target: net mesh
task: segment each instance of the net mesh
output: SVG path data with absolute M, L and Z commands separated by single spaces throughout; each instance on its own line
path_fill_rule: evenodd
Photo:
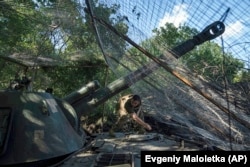
M 184 25 L 195 29 L 201 32 L 205 27 L 214 22 L 220 20 L 225 24 L 226 32 L 221 36 L 212 41 L 221 47 L 218 54 L 230 53 L 237 59 L 245 62 L 244 68 L 248 68 L 249 64 L 249 47 L 249 35 L 247 23 L 248 14 L 244 12 L 249 7 L 250 3 L 245 1 L 235 5 L 237 1 L 194 1 L 190 0 L 186 1 L 163 1 L 159 0 L 155 1 L 144 0 L 126 1 L 107 0 L 98 2 L 108 6 L 119 5 L 119 11 L 111 17 L 115 18 L 119 18 L 120 23 L 126 26 L 126 31 L 120 27 L 109 27 L 110 23 L 102 17 L 102 12 L 95 13 L 94 8 L 98 5 L 90 3 L 90 10 L 101 46 L 107 63 L 117 76 L 124 76 L 129 74 L 133 71 L 140 68 L 144 65 L 149 65 L 156 64 L 157 68 L 143 79 L 132 84 L 131 88 L 133 92 L 142 96 L 144 109 L 149 115 L 161 123 L 161 128 L 170 129 L 171 135 L 203 143 L 220 147 L 227 150 L 233 149 L 240 150 L 249 148 L 249 110 L 236 104 L 237 100 L 245 104 L 248 104 L 246 96 L 242 102 L 239 96 L 229 88 L 232 85 L 226 85 L 225 80 L 225 72 L 226 66 L 220 67 L 207 67 L 209 72 L 213 73 L 215 69 L 222 72 L 218 80 L 213 80 L 213 86 L 210 78 L 206 76 L 206 79 L 196 75 L 195 71 L 190 71 L 182 59 L 170 59 L 165 55 L 164 61 L 167 61 L 165 68 L 160 65 L 155 63 L 151 58 L 147 57 L 143 51 L 148 52 L 160 61 L 162 54 L 167 53 L 177 45 L 184 41 L 178 41 L 174 44 L 161 37 L 157 38 L 154 30 L 165 26 L 165 23 L 171 23 L 176 27 Z M 179 74 L 184 70 L 185 72 L 179 79 L 177 74 L 173 75 L 173 71 Z M 215 102 L 206 96 L 220 100 Z M 185 34 L 190 37 L 194 35 L 191 31 L 190 34 Z M 166 70 L 166 66 L 170 68 L 172 70 Z M 193 83 L 199 86 L 194 88 Z M 204 71 L 207 64 L 204 63 Z M 104 31 L 108 36 L 102 34 Z M 200 60 L 197 64 L 204 62 Z M 130 82 L 135 82 L 132 78 Z M 191 81 L 191 85 L 187 83 Z
M 177 0 L 173 1 L 159 0 L 88 0 L 84 1 L 80 0 L 71 1 L 65 0 L 58 1 L 48 1 L 42 11 L 40 3 L 46 1 L 37 1 L 37 11 L 41 10 L 41 14 L 49 20 L 40 20 L 34 17 L 28 19 L 40 33 L 36 36 L 30 35 L 26 45 L 18 46 L 22 49 L 31 51 L 23 56 L 19 54 L 11 55 L 16 59 L 21 59 L 17 62 L 22 65 L 33 66 L 37 65 L 48 66 L 63 65 L 75 60 L 82 62 L 94 63 L 94 58 L 102 54 L 101 60 L 105 62 L 118 78 L 129 75 L 128 83 L 133 93 L 138 94 L 143 98 L 143 111 L 157 122 L 153 126 L 157 129 L 163 129 L 170 135 L 200 143 L 219 147 L 228 150 L 250 150 L 250 135 L 249 131 L 250 125 L 250 101 L 250 87 L 249 83 L 250 77 L 249 73 L 250 63 L 249 59 L 250 47 L 249 13 L 250 1 L 202 0 Z M 174 49 L 200 33 L 209 25 L 220 20 L 225 26 L 225 31 L 222 35 L 197 46 L 184 55 L 177 56 L 171 51 L 179 51 Z M 64 86 L 60 79 L 52 80 L 59 75 L 51 70 L 52 75 L 39 75 L 42 84 Z M 30 5 L 20 5 L 12 1 L 8 1 L 9 5 L 15 9 L 22 19 L 28 16 L 24 14 Z M 62 67 L 63 73 L 72 81 L 76 78 L 82 78 L 73 74 L 80 69 L 75 69 L 70 73 Z M 2 37 L 7 39 L 13 33 L 0 29 Z M 0 1 L 0 8 L 13 12 L 6 7 L 7 1 Z M 57 52 L 52 52 L 50 47 L 42 47 L 48 45 L 47 37 Z M 41 46 L 37 49 L 32 48 L 33 40 Z M 2 71 L 7 68 L 13 70 L 7 65 L 1 62 Z M 132 73 L 139 69 L 141 73 Z M 88 67 L 90 75 L 93 70 Z M 240 82 L 232 82 L 240 78 Z M 27 54 L 34 55 L 27 58 Z M 10 50 L 18 50 L 18 47 Z M 212 30 L 211 34 L 217 33 Z

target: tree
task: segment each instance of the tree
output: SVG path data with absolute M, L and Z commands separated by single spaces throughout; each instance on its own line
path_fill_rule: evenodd
M 8 56 L 14 53 L 23 53 L 33 57 L 34 62 L 38 56 L 62 60 L 63 64 L 59 64 L 53 68 L 41 67 L 43 68 L 28 68 L 32 74 L 34 81 L 34 88 L 38 89 L 47 86 L 56 86 L 55 93 L 60 96 L 64 95 L 78 88 L 89 81 L 95 79 L 101 80 L 104 84 L 105 77 L 104 73 L 107 66 L 104 62 L 103 56 L 96 40 L 96 35 L 93 29 L 92 21 L 90 18 L 89 13 L 85 13 L 84 8 L 86 8 L 85 4 L 80 1 L 56 0 L 40 0 L 36 1 L 30 0 L 22 1 L 4 1 L 0 3 L 3 10 L 0 11 L 1 17 L 0 23 L 1 27 L 0 32 L 1 33 L 0 42 L 1 47 L 0 52 L 0 56 Z M 116 10 L 120 7 L 115 5 L 110 7 L 98 3 L 98 1 L 92 1 L 94 6 L 99 6 L 95 9 L 95 13 L 102 13 L 106 21 L 125 33 L 127 32 L 127 28 L 120 17 L 115 17 Z M 3 65 L 1 71 L 2 74 L 1 83 L 2 88 L 6 88 L 8 83 L 15 75 L 19 71 L 26 71 L 26 67 L 17 66 L 12 63 L 6 63 L 6 59 L 0 59 L 0 61 Z M 116 49 L 121 55 L 124 49 L 125 41 Z M 118 37 L 110 36 L 110 32 L 102 36 L 107 39 L 114 40 Z M 99 31 L 105 32 L 103 29 Z M 75 82 L 71 83 L 73 79 Z

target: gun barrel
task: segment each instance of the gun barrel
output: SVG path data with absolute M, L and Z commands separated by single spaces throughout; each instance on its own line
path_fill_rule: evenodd
M 140 80 L 147 76 L 160 67 L 159 66 L 156 62 L 151 62 L 146 65 L 143 66 L 137 70 L 131 73 L 124 77 L 122 77 L 114 81 L 103 88 L 101 88 L 92 93 L 91 96 L 88 96 L 81 98 L 82 99 L 75 102 L 77 103 L 71 104 L 72 106 L 76 111 L 79 115 L 84 114 L 88 112 L 93 110 L 93 108 L 97 107 L 105 102 L 110 98 L 122 91 L 128 88 L 135 83 Z
M 62 99 L 66 101 L 71 105 L 75 103 L 84 97 L 88 95 L 93 92 L 99 88 L 100 88 L 100 84 L 97 80 L 93 80 L 95 81 L 92 81 L 85 85 L 79 89 L 71 93 L 65 97 Z

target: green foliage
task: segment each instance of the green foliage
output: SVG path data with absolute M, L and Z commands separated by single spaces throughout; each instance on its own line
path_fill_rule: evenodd
M 244 70 L 240 70 L 236 75 L 236 77 L 235 75 L 233 82 L 234 80 L 234 83 L 240 82 L 244 82 L 249 83 L 250 79 L 250 71 L 248 70 L 242 69 Z
M 210 42 L 206 42 L 200 46 L 195 49 L 196 50 L 192 52 L 183 58 L 188 67 L 194 71 L 196 73 L 210 79 L 211 80 L 221 82 L 223 81 L 224 77 L 226 77 L 228 81 L 232 83 L 234 79 L 234 78 L 240 69 L 244 66 L 243 62 L 240 61 L 235 58 L 230 54 L 228 53 L 224 53 L 223 55 L 222 49 L 216 43 Z
M 14 78 L 17 73 L 17 71 L 23 71 L 23 68 L 15 64 L 8 62 L 7 62 L 2 59 L 0 59 L 0 74 L 1 78 L 0 83 L 0 89 L 4 89 L 8 88 L 10 83 Z
M 74 62 L 66 66 L 61 66 L 51 69 L 43 69 L 43 73 L 46 73 L 47 75 L 48 86 L 52 87 L 54 90 L 54 94 L 59 97 L 62 97 L 72 92 L 91 81 L 98 79 L 101 83 L 102 85 L 104 77 L 100 77 L 103 73 L 104 72 L 100 69 L 103 69 L 104 66 L 103 62 L 99 62 L 101 66 L 94 67 L 96 66 L 91 66 L 91 61 L 89 64 L 88 62 L 88 67 L 84 66 L 81 62 Z
M 105 53 L 105 55 L 112 55 L 111 57 L 117 61 L 119 61 L 125 53 L 126 43 L 123 39 L 119 38 L 115 33 L 111 31 L 107 28 L 96 21 L 96 27 L 95 27 L 98 31 L 98 38 L 99 38 L 101 42 L 100 44 Z M 115 4 L 110 6 L 106 4 L 96 1 L 90 1 L 91 3 L 91 7 L 92 11 L 97 18 L 102 20 L 111 25 L 118 31 L 123 34 L 126 34 L 128 31 L 128 26 L 124 23 L 125 17 L 117 14 L 116 13 L 120 6 Z M 90 23 L 92 22 L 90 16 L 88 16 L 87 18 L 86 16 L 86 21 Z
M 30 2 L 26 3 L 15 3 L 11 1 L 2 1 L 0 4 L 1 9 L 0 12 L 0 44 L 1 48 L 0 49 L 0 53 L 5 53 L 8 51 L 13 50 L 17 50 L 17 44 L 24 41 L 26 35 L 33 31 L 35 25 L 32 20 L 34 18 L 38 16 L 37 12 L 36 11 L 29 8 L 26 8 L 25 5 L 31 5 Z
M 3 10 L 0 11 L 0 47 L 1 45 L 0 54 L 2 56 L 8 56 L 14 53 L 24 53 L 30 56 L 33 56 L 35 61 L 37 56 L 48 57 L 55 59 L 63 59 L 66 64 L 49 70 L 33 70 L 31 73 L 34 79 L 34 88 L 37 89 L 44 87 L 44 83 L 48 86 L 54 86 L 54 84 L 50 85 L 48 83 L 55 83 L 60 81 L 55 91 L 59 95 L 63 95 L 71 91 L 75 84 L 82 82 L 82 84 L 93 79 L 103 79 L 103 75 L 99 75 L 103 72 L 103 67 L 106 67 L 102 54 L 96 41 L 95 33 L 93 30 L 92 21 L 84 13 L 82 6 L 75 1 L 61 0 L 40 0 L 36 1 L 28 0 L 23 0 L 21 1 L 4 1 L 0 3 Z M 9 63 L 10 68 L 5 68 L 3 65 L 2 73 L 5 73 L 4 77 L 2 75 L 2 80 L 6 80 L 5 78 L 11 78 L 22 68 Z M 110 15 L 115 13 L 116 8 L 111 9 L 106 6 L 99 6 L 98 10 L 101 10 L 106 13 L 107 20 L 110 16 Z M 72 81 L 78 80 L 73 78 L 82 78 L 72 85 Z M 42 80 L 47 82 L 39 82 L 39 78 L 43 78 Z M 119 23 L 118 27 L 122 30 L 122 25 Z M 2 58 L 1 61 L 2 64 L 6 64 Z M 1 86 L 6 88 L 6 83 Z M 89 66 L 89 68 L 83 68 L 83 66 Z
M 158 29 L 154 29 L 153 31 L 155 34 L 154 41 L 156 45 L 163 46 L 165 49 L 166 47 L 170 49 L 180 44 L 184 41 L 191 38 L 196 34 L 199 32 L 195 29 L 185 26 L 181 26 L 178 28 L 177 28 L 171 23 L 167 23 L 166 22 L 165 27 L 161 27 Z

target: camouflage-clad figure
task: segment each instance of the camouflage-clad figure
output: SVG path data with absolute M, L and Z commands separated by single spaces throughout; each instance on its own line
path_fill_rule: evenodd
M 141 110 L 141 100 L 140 96 L 136 95 L 127 95 L 125 96 L 124 96 L 119 99 L 118 108 L 119 117 L 117 121 L 113 127 L 111 128 L 110 133 L 111 136 L 114 136 L 113 131 L 116 130 L 128 131 L 132 130 L 129 128 L 134 128 L 132 129 L 137 130 L 140 132 L 144 132 L 144 128 L 148 130 L 150 130 L 152 129 L 150 125 L 144 122 L 143 116 L 143 112 Z M 131 117 L 132 119 L 132 127 L 128 126 L 131 121 Z

